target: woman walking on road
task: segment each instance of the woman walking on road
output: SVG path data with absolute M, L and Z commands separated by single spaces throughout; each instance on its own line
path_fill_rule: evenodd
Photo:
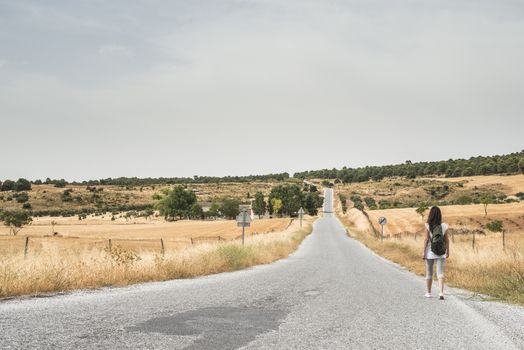
M 425 259 L 426 269 L 426 275 L 427 293 L 424 295 L 428 298 L 432 297 L 431 293 L 433 274 L 433 267 L 436 261 L 436 267 L 439 286 L 439 297 L 442 301 L 444 298 L 444 269 L 445 259 L 449 257 L 449 241 L 447 233 L 448 227 L 447 223 L 442 223 L 442 217 L 441 210 L 436 206 L 431 208 L 425 228 L 425 236 L 423 252 L 423 259 Z

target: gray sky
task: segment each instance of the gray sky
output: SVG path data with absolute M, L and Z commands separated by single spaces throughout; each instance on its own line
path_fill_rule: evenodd
M 507 153 L 524 149 L 524 1 L 460 0 L 365 0 L 359 1 L 309 0 L 107 1 L 48 1 L 0 0 L 0 178 L 62 178 L 76 180 L 123 176 L 239 175 L 351 166 L 372 165 Z

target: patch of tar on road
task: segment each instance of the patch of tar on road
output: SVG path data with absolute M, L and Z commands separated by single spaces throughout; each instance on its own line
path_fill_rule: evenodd
M 243 307 L 208 307 L 180 313 L 169 316 L 153 318 L 147 321 L 128 328 L 129 331 L 136 331 L 146 333 L 158 333 L 177 336 L 197 336 L 194 342 L 183 349 L 217 349 L 226 348 L 231 349 L 240 347 L 249 343 L 261 334 L 278 329 L 281 322 L 287 314 L 286 310 Z

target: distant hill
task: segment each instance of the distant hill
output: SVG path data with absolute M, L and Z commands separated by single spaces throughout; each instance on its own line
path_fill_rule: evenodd
M 303 179 L 337 179 L 343 183 L 362 182 L 370 180 L 377 181 L 387 177 L 397 176 L 410 178 L 414 178 L 418 176 L 435 176 L 456 177 L 482 175 L 511 174 L 524 173 L 524 149 L 523 151 L 506 155 L 484 156 L 472 157 L 468 159 L 452 159 L 440 161 L 411 163 L 409 160 L 402 164 L 379 166 L 369 166 L 351 169 L 351 168 L 313 170 L 295 173 L 292 177 Z

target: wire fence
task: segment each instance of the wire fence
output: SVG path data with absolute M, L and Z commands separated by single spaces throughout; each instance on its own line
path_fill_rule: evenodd
M 137 251 L 148 251 L 164 253 L 168 250 L 177 250 L 204 243 L 215 243 L 238 240 L 242 238 L 242 234 L 229 239 L 219 235 L 213 236 L 200 236 L 185 238 L 139 238 L 135 239 L 129 238 L 93 238 L 73 236 L 0 236 L 0 255 L 14 255 L 22 254 L 26 256 L 47 251 L 51 252 L 57 250 L 68 250 L 73 252 L 78 250 L 89 249 L 110 250 L 116 247 Z M 253 232 L 248 235 L 253 236 L 263 233 Z

